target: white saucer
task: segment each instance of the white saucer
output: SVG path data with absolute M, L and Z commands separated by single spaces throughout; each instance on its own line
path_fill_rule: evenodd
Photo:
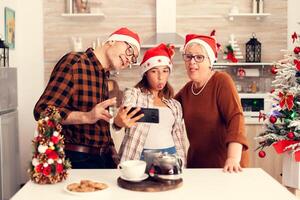
M 148 178 L 149 176 L 149 175 L 145 173 L 146 174 L 142 174 L 144 175 L 138 178 L 128 178 L 121 175 L 121 177 L 120 175 L 121 179 L 132 182 L 139 182 L 144 180 Z

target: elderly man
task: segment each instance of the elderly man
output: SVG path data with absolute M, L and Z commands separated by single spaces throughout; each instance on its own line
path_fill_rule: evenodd
M 110 70 L 117 70 L 126 69 L 131 63 L 136 63 L 140 48 L 140 40 L 138 35 L 132 31 L 126 28 L 120 28 L 110 35 L 110 36 L 103 46 L 99 47 L 94 50 L 90 48 L 83 52 L 72 52 L 65 55 L 58 61 L 52 73 L 48 84 L 45 90 L 35 106 L 34 111 L 34 116 L 37 121 L 41 113 L 50 105 L 56 106 L 59 110 L 62 118 L 63 133 L 65 138 L 65 150 L 66 156 L 70 159 L 73 168 L 115 168 L 119 161 L 110 132 L 109 125 L 109 121 L 112 117 L 109 113 L 107 107 L 116 104 L 116 98 L 108 99 L 108 92 L 107 79 Z M 131 119 L 134 121 L 138 119 Z

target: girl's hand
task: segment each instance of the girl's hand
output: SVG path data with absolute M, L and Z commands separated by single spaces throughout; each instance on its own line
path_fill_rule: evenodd
M 135 117 L 133 117 L 139 110 L 140 112 L 140 108 L 136 108 L 136 109 L 129 113 L 131 107 L 129 107 L 121 106 L 117 114 L 114 119 L 114 123 L 117 127 L 121 128 L 123 127 L 130 128 L 136 124 L 136 122 L 144 116 L 144 114 L 141 114 Z

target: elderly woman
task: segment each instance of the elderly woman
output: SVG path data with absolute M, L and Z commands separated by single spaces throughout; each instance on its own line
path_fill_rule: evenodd
M 185 44 L 183 48 L 183 58 L 188 75 L 191 80 L 183 87 L 175 97 L 181 104 L 183 109 L 183 113 L 190 145 L 188 152 L 187 163 L 187 167 L 192 168 L 222 168 L 226 172 L 235 172 L 242 171 L 242 167 L 246 167 L 248 163 L 248 144 L 245 136 L 244 123 L 244 119 L 241 104 L 233 81 L 227 73 L 223 72 L 213 71 L 212 66 L 216 59 L 217 52 L 215 39 L 208 36 L 190 34 L 186 36 Z

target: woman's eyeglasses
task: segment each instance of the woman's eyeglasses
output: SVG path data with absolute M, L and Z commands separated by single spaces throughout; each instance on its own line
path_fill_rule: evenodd
M 198 55 L 186 54 L 182 54 L 184 62 L 185 61 L 190 61 L 194 58 L 195 61 L 199 63 L 203 62 L 205 58 L 205 56 L 203 55 Z
M 137 56 L 134 55 L 134 48 L 126 42 L 124 43 L 127 45 L 127 49 L 126 49 L 125 53 L 127 56 L 131 56 L 131 62 L 132 64 L 136 64 L 137 62 Z

